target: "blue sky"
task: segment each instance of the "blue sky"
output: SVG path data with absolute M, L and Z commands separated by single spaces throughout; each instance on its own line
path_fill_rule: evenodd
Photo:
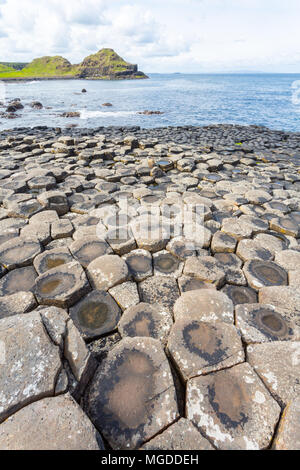
M 0 60 L 30 61 L 32 58 L 44 55 L 62 55 L 74 63 L 80 62 L 85 56 L 103 47 L 111 47 L 128 60 L 139 64 L 140 68 L 146 72 L 220 72 L 243 71 L 288 72 L 300 72 L 300 0 L 135 0 L 131 1 L 117 0 L 0 0 Z

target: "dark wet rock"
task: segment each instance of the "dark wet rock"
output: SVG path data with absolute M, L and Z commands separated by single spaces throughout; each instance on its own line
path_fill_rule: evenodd
M 158 341 L 151 338 L 126 338 L 121 341 L 109 354 L 97 371 L 90 388 L 88 403 L 88 411 L 92 421 L 101 432 L 105 438 L 114 449 L 134 449 L 139 447 L 145 442 L 176 420 L 178 412 L 175 389 L 171 372 L 162 347 Z
M 96 290 L 91 292 L 70 309 L 69 313 L 74 323 L 85 340 L 92 340 L 98 338 L 115 330 L 121 315 L 120 309 L 112 297 L 107 292 Z
M 18 292 L 23 292 L 34 291 L 35 283 L 37 276 L 35 269 L 31 266 L 27 267 L 12 270 L 3 276 L 0 280 L 0 295 L 4 296 L 14 294 Z
M 162 276 L 154 276 L 143 281 L 138 285 L 141 302 L 153 304 L 157 303 L 169 311 L 172 312 L 174 305 L 180 294 L 176 280 L 172 277 Z
M 287 275 L 286 271 L 277 264 L 273 262 L 267 261 L 253 260 L 247 262 L 244 266 L 243 270 L 249 284 L 253 289 L 258 290 L 264 287 L 275 286 L 287 285 L 288 281 Z
M 202 289 L 198 290 L 194 290 L 186 292 L 177 300 L 174 306 L 174 316 L 176 321 L 182 318 L 186 318 L 206 322 L 213 322 L 218 321 L 233 324 L 234 318 L 234 310 L 232 301 L 223 293 L 212 289 Z
M 204 438 L 192 423 L 188 419 L 181 418 L 180 420 L 172 425 L 162 433 L 152 439 L 141 447 L 140 450 L 148 451 L 161 450 L 169 451 L 200 450 L 214 450 L 213 446 L 209 442 L 208 440 Z
M 251 345 L 247 346 L 247 356 L 249 362 L 275 399 L 276 399 L 283 408 L 287 403 L 299 396 L 300 389 L 299 376 L 299 368 L 300 346 L 299 341 L 275 341 L 277 342 Z
M 267 448 L 271 441 L 280 413 L 280 407 L 265 388 L 249 364 L 245 363 L 229 369 L 189 380 L 187 387 L 187 416 L 210 440 L 218 449 L 227 450 L 236 450 L 240 449 L 255 450 Z
M 244 361 L 244 353 L 241 339 L 235 327 L 222 322 L 208 323 L 196 320 L 187 316 L 183 316 L 176 320 L 169 337 L 167 347 L 170 354 L 180 374 L 185 381 L 191 378 L 235 365 Z
M 30 107 L 34 109 L 42 109 L 43 107 L 43 106 L 40 102 L 36 101 L 34 101 L 30 103 Z
M 52 269 L 39 276 L 36 280 L 34 291 L 36 297 L 39 303 L 43 305 L 52 305 L 64 308 L 72 306 L 85 294 L 89 292 L 90 286 L 83 270 L 79 263 L 75 262 L 65 264 Z
M 300 339 L 300 333 L 299 329 L 285 318 L 284 312 L 277 308 L 271 305 L 253 304 L 236 305 L 236 325 L 241 332 L 243 340 L 246 344 L 255 343 L 259 343 L 275 341 L 287 341 Z
M 24 408 L 6 420 L 0 427 L 0 447 L 4 450 L 96 450 L 104 450 L 104 445 L 99 434 L 80 407 L 70 395 L 66 394 L 58 397 L 49 398 L 45 398 Z
M 119 331 L 122 337 L 151 337 L 159 340 L 165 343 L 173 323 L 172 316 L 170 312 L 155 304 L 151 305 L 146 303 L 138 303 L 138 304 L 126 310 L 123 314 L 118 326 Z

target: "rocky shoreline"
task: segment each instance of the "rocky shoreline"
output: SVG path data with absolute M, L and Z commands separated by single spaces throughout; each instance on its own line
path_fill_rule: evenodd
M 107 449 L 120 450 L 300 449 L 300 134 L 273 130 L 257 126 L 212 125 L 204 127 L 174 127 L 143 129 L 136 127 L 103 127 L 95 129 L 19 128 L 3 131 L 0 135 L 0 449 Z

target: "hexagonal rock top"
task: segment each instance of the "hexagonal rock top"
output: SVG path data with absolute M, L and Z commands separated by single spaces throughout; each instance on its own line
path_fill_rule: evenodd
M 88 400 L 88 410 L 90 418 L 96 426 L 114 449 L 134 449 L 139 447 L 146 441 L 172 423 L 178 416 L 178 410 L 176 398 L 176 394 L 170 367 L 162 347 L 157 340 L 150 338 L 126 338 L 121 341 L 110 352 L 99 368 L 92 382 Z
M 105 255 L 95 259 L 89 264 L 87 268 L 87 274 L 93 288 L 101 290 L 107 290 L 114 286 L 126 281 L 129 276 L 128 267 L 124 260 L 116 255 Z
M 32 261 L 42 250 L 39 242 L 32 241 L 23 239 L 19 236 L 8 241 L 1 245 L 0 250 L 0 263 L 8 269 L 10 270 L 14 269 L 18 267 L 23 267 L 29 265 Z
M 258 290 L 264 287 L 271 286 L 279 286 L 288 284 L 288 277 L 286 271 L 280 266 L 273 262 L 269 261 L 252 260 L 245 263 L 243 270 L 246 277 L 249 285 L 254 289 Z
M 280 407 L 265 388 L 249 364 L 243 363 L 232 368 L 189 380 L 187 387 L 187 416 L 213 443 L 217 448 L 225 450 L 250 450 L 267 448 L 272 438 L 280 413 Z
M 112 297 L 107 292 L 94 290 L 90 293 L 74 306 L 70 310 L 70 315 L 74 323 L 81 333 L 84 338 L 90 340 L 110 332 L 116 329 L 119 320 L 121 316 L 121 311 L 119 307 Z
M 174 315 L 175 319 L 187 318 L 195 320 L 196 319 L 200 321 L 207 322 L 222 321 L 220 322 L 233 323 L 234 321 L 234 309 L 232 301 L 223 293 L 212 289 L 200 289 L 183 293 L 181 297 L 176 302 L 174 306 Z
M 188 419 L 181 418 L 180 420 L 172 425 L 161 434 L 155 437 L 143 446 L 142 446 L 140 450 L 150 451 L 153 450 L 173 450 L 177 451 L 192 450 L 214 450 L 213 446 L 209 442 L 208 440 L 204 438 L 192 423 Z
M 200 280 L 209 282 L 217 286 L 221 286 L 225 281 L 225 273 L 218 262 L 214 257 L 208 256 L 203 256 L 199 258 L 191 257 L 186 260 L 185 266 L 183 272 L 185 275 L 194 277 Z
M 300 333 L 299 329 L 285 318 L 284 312 L 271 305 L 251 304 L 236 305 L 236 325 L 241 332 L 244 342 L 248 344 L 253 343 L 260 343 L 273 341 L 296 340 L 300 338 Z
M 119 331 L 122 337 L 151 337 L 159 340 L 165 343 L 173 323 L 172 316 L 170 312 L 155 304 L 151 305 L 147 303 L 140 303 L 124 311 L 118 326 Z
M 162 308 L 169 310 L 171 312 L 177 299 L 178 299 L 180 294 L 176 280 L 172 277 L 162 276 L 154 276 L 141 282 L 138 287 L 141 301 L 147 303 L 154 304 L 158 304 L 162 306 Z
M 34 312 L 23 315 L 17 315 L 0 320 L 0 388 L 1 392 L 0 397 L 0 422 L 24 406 L 38 399 L 48 396 L 53 396 L 57 376 L 61 368 L 61 364 L 59 348 L 52 343 L 43 326 L 39 312 Z
M 66 308 L 71 306 L 90 290 L 90 286 L 87 279 L 84 271 L 79 263 L 74 261 L 74 262 L 66 264 L 50 270 L 40 276 L 36 279 L 35 292 L 36 297 L 39 303 L 43 305 L 53 305 L 59 307 Z
M 0 427 L 0 449 L 5 450 L 103 450 L 104 446 L 100 436 L 88 418 L 79 406 L 69 394 L 56 397 L 44 399 L 27 406 L 6 420 Z
M 96 237 L 85 237 L 84 239 L 80 239 L 73 242 L 69 247 L 70 250 L 75 259 L 85 268 L 94 260 L 99 257 L 108 254 L 113 253 L 109 245 L 103 240 L 101 240 Z
M 240 336 L 234 326 L 221 322 L 211 323 L 207 323 L 183 317 L 175 322 L 170 334 L 167 347 L 181 375 L 184 380 L 201 375 L 229 367 L 244 361 L 244 352 Z
M 274 449 L 279 450 L 300 450 L 300 396 L 293 401 L 289 403 L 284 411 L 283 417 L 282 417 L 273 446 Z
M 279 286 L 277 287 L 267 287 L 260 290 L 259 295 L 259 302 L 263 304 L 271 304 L 279 308 L 285 312 L 285 317 L 292 321 L 300 327 L 300 291 L 294 287 L 288 286 Z
M 247 347 L 247 356 L 249 362 L 276 400 L 283 406 L 300 395 L 300 342 L 277 342 L 251 345 Z

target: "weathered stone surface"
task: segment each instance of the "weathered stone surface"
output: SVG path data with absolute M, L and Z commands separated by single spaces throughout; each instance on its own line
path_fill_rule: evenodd
M 192 256 L 196 256 L 196 248 L 194 243 L 190 242 L 183 237 L 175 237 L 167 244 L 166 248 L 169 252 L 183 261 L 187 258 L 191 257 Z
M 292 321 L 300 327 L 300 294 L 299 290 L 289 286 L 280 286 L 276 287 L 265 287 L 259 291 L 259 302 L 263 304 L 270 304 L 281 309 L 285 313 L 285 317 Z
M 109 291 L 110 295 L 112 296 L 123 311 L 139 303 L 140 300 L 137 286 L 135 282 L 128 281 L 111 288 Z
M 72 306 L 85 294 L 90 291 L 90 286 L 86 277 L 85 273 L 80 264 L 74 261 L 74 262 L 63 265 L 46 272 L 37 278 L 35 284 L 34 292 L 39 303 L 43 305 L 52 305 L 64 308 Z
M 221 268 L 219 264 L 214 257 L 208 256 L 203 256 L 199 258 L 191 257 L 186 260 L 183 272 L 185 275 L 194 277 L 200 280 L 211 283 L 217 286 L 221 286 L 225 281 L 225 272 Z
M 265 388 L 249 364 L 245 363 L 229 369 L 189 380 L 187 387 L 187 416 L 210 440 L 218 449 L 227 450 L 246 450 L 264 449 L 269 446 L 280 414 L 280 407 Z
M 40 314 L 43 324 L 47 332 L 53 343 L 62 348 L 66 334 L 67 328 L 67 322 L 69 321 L 69 317 L 66 311 L 62 309 L 55 307 L 52 306 L 48 307 L 39 307 L 37 310 Z
M 56 211 L 59 216 L 64 215 L 68 212 L 69 208 L 68 204 L 68 200 L 64 192 L 58 191 L 48 191 L 38 195 L 37 199 L 40 204 L 48 209 Z
M 148 451 L 159 450 L 173 451 L 196 450 L 214 450 L 213 446 L 209 442 L 208 440 L 204 438 L 192 423 L 188 419 L 181 418 L 179 421 L 173 424 L 165 431 L 152 439 L 147 443 L 142 446 L 140 450 Z
M 138 285 L 139 293 L 141 302 L 153 304 L 158 304 L 169 311 L 172 312 L 174 305 L 180 294 L 176 280 L 174 278 L 165 276 L 155 276 L 145 280 Z
M 247 287 L 239 286 L 227 285 L 222 288 L 222 292 L 228 296 L 232 301 L 234 305 L 244 304 L 255 303 L 257 302 L 257 292 L 253 289 Z
M 277 342 L 251 345 L 247 347 L 247 356 L 249 362 L 275 398 L 279 402 L 281 406 L 285 406 L 290 401 L 296 398 L 300 393 L 300 342 L 293 342 Z
M 235 310 L 236 314 L 236 325 L 241 332 L 244 342 L 248 344 L 253 343 L 259 343 L 275 341 L 287 341 L 300 339 L 300 330 L 286 319 L 283 311 L 271 305 L 251 304 L 246 304 L 242 305 L 237 305 Z
M 16 315 L 20 315 L 28 312 L 32 310 L 36 307 L 36 300 L 31 292 L 19 292 L 14 294 L 5 296 L 0 298 L 0 319 L 11 316 Z
M 177 278 L 181 275 L 183 267 L 183 263 L 180 262 L 178 258 L 177 258 L 167 251 L 165 250 L 153 254 L 153 258 L 154 274 L 162 276 L 174 276 L 172 277 Z
M 84 339 L 92 340 L 102 335 L 110 333 L 117 328 L 117 325 L 121 315 L 120 309 L 112 297 L 105 291 L 94 290 L 86 296 L 70 309 L 69 313 L 74 323 L 80 332 Z
M 93 261 L 97 258 L 112 253 L 112 249 L 110 247 L 105 241 L 100 239 L 96 237 L 85 237 L 85 238 L 77 240 L 69 246 L 70 251 L 75 259 L 85 268 Z
M 88 418 L 79 406 L 69 394 L 51 398 L 45 398 L 35 403 L 30 404 L 6 420 L 0 427 L 0 448 L 3 450 L 100 450 L 104 449 L 104 445 L 100 436 Z
M 237 239 L 232 236 L 229 235 L 220 231 L 217 231 L 214 235 L 212 239 L 211 246 L 212 251 L 215 253 L 226 253 L 224 252 L 234 253 L 237 243 Z
M 223 293 L 212 289 L 200 289 L 197 290 L 185 292 L 176 302 L 174 306 L 174 314 L 175 320 L 185 318 L 202 321 L 203 322 L 212 322 L 219 321 L 233 324 L 234 320 L 234 310 L 232 301 Z
M 249 224 L 239 219 L 233 218 L 228 218 L 223 221 L 221 231 L 237 239 L 237 240 L 241 240 L 245 238 L 250 238 L 252 235 L 253 231 Z
M 159 340 L 165 343 L 173 324 L 172 315 L 168 310 L 164 309 L 158 305 L 152 305 L 142 302 L 126 310 L 122 316 L 118 326 L 119 331 L 122 337 L 130 336 L 131 337 L 151 337 Z
M 9 272 L 0 279 L 0 295 L 4 296 L 14 294 L 18 292 L 26 292 L 34 290 L 35 282 L 37 275 L 36 270 L 32 267 L 23 267 L 25 268 L 20 268 Z
M 167 229 L 163 225 L 160 221 L 153 223 L 153 221 L 149 222 L 146 217 L 140 220 L 134 221 L 131 226 L 132 231 L 136 241 L 138 248 L 146 250 L 153 253 L 165 249 L 166 246 L 170 239 L 170 235 Z
M 105 255 L 95 259 L 89 264 L 87 268 L 87 274 L 90 282 L 93 288 L 101 290 L 107 290 L 127 280 L 129 276 L 129 273 L 127 265 L 123 259 L 116 255 Z
M 198 279 L 191 277 L 183 275 L 179 277 L 178 282 L 179 287 L 181 294 L 185 292 L 194 290 L 203 289 L 216 289 L 216 286 L 208 282 L 202 281 Z
M 239 242 L 237 247 L 236 254 L 245 262 L 251 260 L 255 260 L 270 261 L 273 259 L 273 255 L 271 251 L 261 245 L 259 241 L 253 240 L 252 239 L 248 240 L 244 239 Z
M 279 426 L 273 446 L 273 449 L 278 450 L 300 450 L 300 397 L 298 397 L 289 403 L 288 404 L 285 409 Z
M 300 262 L 300 253 L 299 251 L 291 250 L 284 250 L 275 254 L 275 262 L 287 271 L 292 271 L 297 269 L 298 268 L 299 270 Z
M 17 237 L 2 244 L 0 248 L 0 263 L 9 270 L 30 265 L 33 260 L 42 250 L 39 242 L 31 241 Z
M 122 228 L 112 229 L 108 231 L 105 238 L 107 242 L 115 253 L 121 256 L 127 253 L 129 253 L 136 248 L 136 242 L 133 236 L 132 232 L 129 227 L 124 228 L 120 227 Z
M 109 354 L 97 371 L 92 383 L 89 395 L 88 406 L 89 415 L 96 426 L 114 449 L 134 449 L 139 447 L 146 441 L 170 424 L 178 418 L 178 411 L 172 374 L 162 347 L 158 341 L 151 338 L 126 338 L 121 341 Z
M 244 353 L 241 339 L 238 332 L 234 326 L 222 322 L 208 323 L 189 318 L 185 316 L 176 320 L 169 337 L 167 347 L 180 374 L 185 381 L 193 377 L 205 374 L 232 366 L 244 361 Z
M 52 343 L 44 328 L 39 312 L 32 312 L 25 315 L 19 315 L 13 316 L 0 320 L 0 341 L 1 347 L 0 374 L 0 422 L 4 421 L 6 418 L 28 404 L 44 397 L 53 396 L 57 376 L 62 367 L 59 352 L 59 348 Z
M 294 220 L 288 217 L 280 217 L 278 218 L 274 218 L 270 223 L 270 228 L 275 231 L 283 234 L 292 236 L 293 237 L 297 237 L 299 233 L 299 224 Z
M 43 274 L 51 269 L 56 268 L 62 265 L 70 263 L 74 260 L 68 248 L 55 248 L 57 249 L 48 250 L 35 257 L 33 264 L 35 268 L 39 275 Z
M 124 255 L 123 258 L 126 262 L 129 268 L 129 271 L 135 281 L 142 281 L 146 279 L 151 276 L 152 276 L 153 272 L 152 261 L 152 254 L 145 250 L 140 249 L 131 251 L 129 254 Z
M 243 270 L 247 279 L 248 283 L 253 289 L 258 290 L 264 287 L 275 286 L 287 285 L 288 279 L 286 271 L 277 264 L 273 262 L 269 261 L 252 260 L 247 262 L 244 266 Z

